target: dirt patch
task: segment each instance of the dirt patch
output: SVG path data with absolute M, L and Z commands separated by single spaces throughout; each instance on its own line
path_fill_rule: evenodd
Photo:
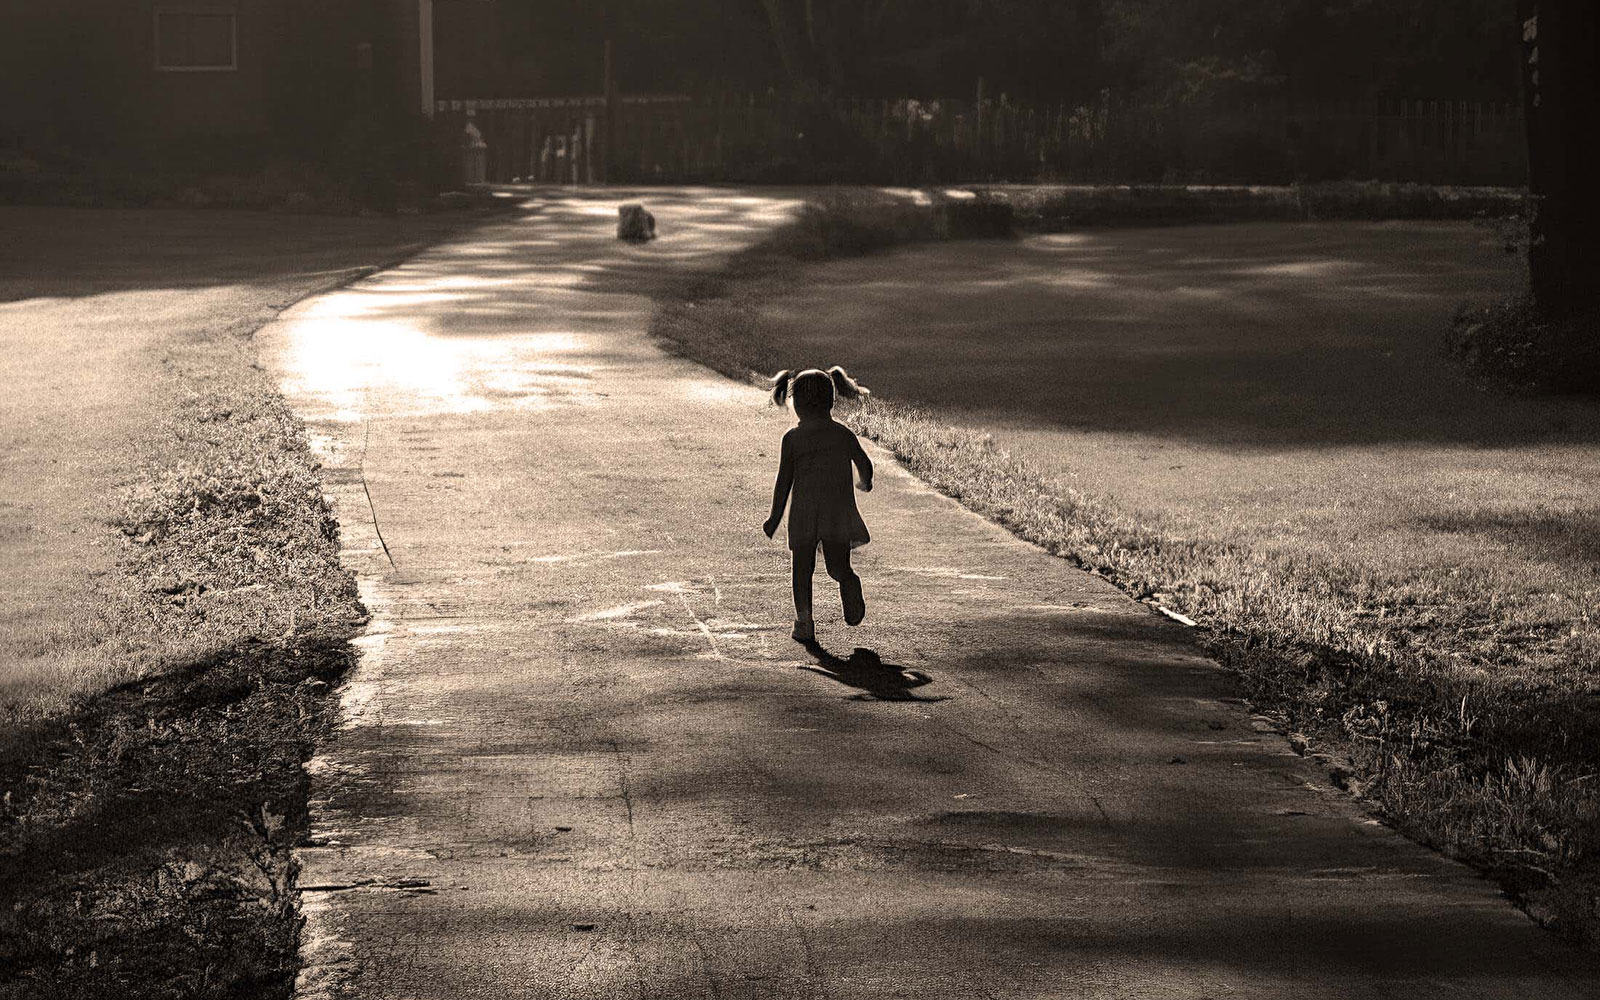
M 176 671 L 108 693 L 80 712 L 33 725 L 27 757 L 10 756 L 0 817 L 0 969 L 0 996 L 51 998 L 120 996 L 130 998 L 287 997 L 297 968 L 298 918 L 291 847 L 306 831 L 306 778 L 302 765 L 333 723 L 337 701 L 327 696 L 353 659 L 348 646 L 335 637 L 277 645 L 251 643 Z

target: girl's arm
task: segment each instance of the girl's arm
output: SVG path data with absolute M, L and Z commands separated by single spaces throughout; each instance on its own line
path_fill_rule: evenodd
M 870 492 L 872 488 L 873 474 L 873 465 L 855 435 L 850 435 L 851 460 L 856 465 L 861 481 L 860 489 L 864 492 Z
M 763 526 L 763 530 L 769 538 L 774 535 L 783 515 L 791 489 L 793 480 L 793 450 L 790 436 L 786 433 L 781 443 L 780 465 L 775 483 L 770 517 Z

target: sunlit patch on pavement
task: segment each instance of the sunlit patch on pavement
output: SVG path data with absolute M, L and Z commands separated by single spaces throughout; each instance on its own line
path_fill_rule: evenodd
M 1305 260 L 1256 266 L 1238 269 L 1238 274 L 1280 277 L 1309 278 L 1321 278 L 1330 277 L 1343 272 L 1362 269 L 1365 265 L 1353 261 L 1330 259 L 1322 260 Z
M 967 572 L 957 568 L 936 566 L 895 566 L 887 568 L 891 570 L 925 576 L 969 580 L 1005 580 L 1005 576 L 982 574 Z
M 585 614 L 569 620 L 576 622 L 604 621 L 608 620 L 631 617 L 639 611 L 648 608 L 661 605 L 665 602 L 659 600 L 649 600 L 620 605 Z
M 533 557 L 529 561 L 533 563 L 552 565 L 568 565 L 574 568 L 586 567 L 597 561 L 615 560 L 659 554 L 663 550 L 655 549 L 643 550 L 593 551 L 569 554 L 552 554 Z

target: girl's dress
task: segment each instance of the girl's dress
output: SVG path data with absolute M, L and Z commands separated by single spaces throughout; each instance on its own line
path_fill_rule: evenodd
M 862 450 L 852 431 L 831 419 L 825 423 L 803 423 L 787 432 L 793 461 L 793 482 L 788 519 L 788 537 L 790 550 L 814 550 L 819 543 L 847 542 L 853 549 L 870 542 L 870 534 L 857 509 L 853 490 L 852 455 Z

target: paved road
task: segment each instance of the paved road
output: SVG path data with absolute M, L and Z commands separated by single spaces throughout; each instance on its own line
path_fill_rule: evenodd
M 1189 644 L 1185 630 L 928 491 L 879 453 L 879 488 L 861 501 L 875 539 L 859 560 L 870 606 L 864 627 L 819 619 L 820 659 L 789 642 L 785 551 L 759 533 L 785 417 L 756 392 L 659 353 L 645 338 L 648 282 L 754 239 L 793 203 L 720 191 L 652 193 L 664 239 L 639 249 L 609 239 L 615 196 L 551 196 L 524 215 L 299 308 L 260 336 L 328 457 L 348 553 L 375 616 L 361 668 L 343 693 L 348 721 L 314 768 L 314 845 L 301 851 L 308 923 L 303 998 L 630 997 L 1507 997 L 1596 995 L 1600 968 L 1539 932 L 1487 883 L 1366 818 L 1231 698 L 1225 678 Z

